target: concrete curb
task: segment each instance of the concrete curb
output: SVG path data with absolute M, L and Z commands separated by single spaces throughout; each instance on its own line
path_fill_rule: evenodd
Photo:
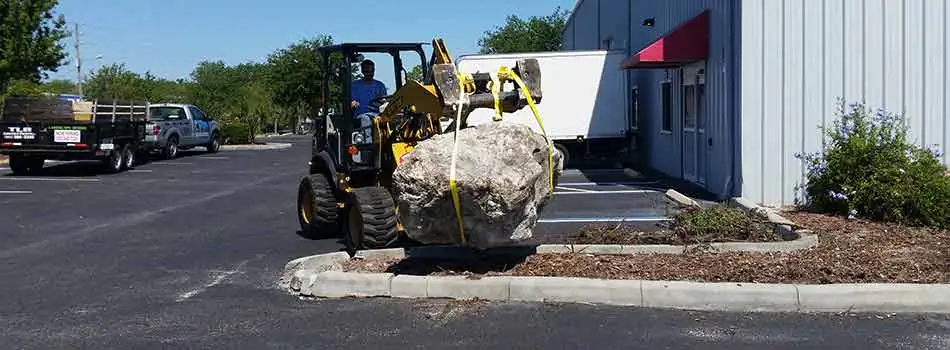
M 558 277 L 496 276 L 477 278 L 462 276 L 425 276 L 343 272 L 336 268 L 326 266 L 313 270 L 296 270 L 286 288 L 294 295 L 327 298 L 364 297 L 479 299 L 496 301 L 557 302 L 693 310 L 747 312 L 870 312 L 893 313 L 950 313 L 950 284 L 847 284 L 825 285 L 733 283 L 708 283 L 680 281 L 620 280 Z
M 268 144 L 260 145 L 255 144 L 251 145 L 222 145 L 220 149 L 222 151 L 231 151 L 254 150 L 271 150 L 286 149 L 292 147 L 292 143 L 266 143 Z
M 673 189 L 669 189 L 665 192 L 665 196 L 672 201 L 682 206 L 686 207 L 701 208 L 698 202 L 691 198 Z
M 776 234 L 786 240 L 792 240 L 806 234 L 813 234 L 811 230 L 804 229 L 799 225 L 777 213 L 775 210 L 763 207 L 756 204 L 750 200 L 742 197 L 734 197 L 729 201 L 734 205 L 754 215 L 756 215 L 766 220 L 773 225 Z

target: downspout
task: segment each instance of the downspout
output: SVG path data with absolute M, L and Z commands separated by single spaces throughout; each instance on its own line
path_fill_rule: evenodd
M 738 184 L 741 180 L 741 170 L 736 168 L 741 167 L 742 161 L 741 142 L 739 138 L 741 135 L 742 113 L 737 109 L 739 105 L 738 101 L 741 97 L 741 71 L 738 66 L 742 56 L 741 51 L 741 37 L 737 38 L 738 31 L 736 26 L 741 26 L 741 5 L 739 1 L 730 1 L 728 18 L 730 39 L 728 64 L 730 83 L 729 89 L 730 93 L 728 104 L 729 117 L 731 118 L 729 130 L 729 147 L 732 155 L 729 159 L 729 171 L 726 182 L 727 190 L 725 194 L 729 197 L 736 197 Z

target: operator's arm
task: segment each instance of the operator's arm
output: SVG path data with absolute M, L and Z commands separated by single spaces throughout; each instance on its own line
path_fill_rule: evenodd
M 351 85 L 351 108 L 356 109 L 360 104 L 358 100 L 358 85 L 356 82 L 352 82 Z

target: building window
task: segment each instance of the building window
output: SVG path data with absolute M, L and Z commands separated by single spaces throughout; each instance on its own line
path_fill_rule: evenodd
M 672 81 L 664 81 L 661 84 L 662 126 L 662 131 L 667 132 L 672 132 L 672 95 L 671 97 L 672 89 Z
M 630 126 L 631 130 L 637 130 L 639 126 L 639 87 L 634 87 L 631 91 L 631 105 Z

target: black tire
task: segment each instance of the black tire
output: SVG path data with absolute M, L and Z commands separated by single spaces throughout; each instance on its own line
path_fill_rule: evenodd
M 298 188 L 297 205 L 297 214 L 302 236 L 312 239 L 317 239 L 331 237 L 338 235 L 339 219 L 339 213 L 333 188 L 327 176 L 320 174 L 311 174 L 301 180 Z
M 110 155 L 103 159 L 103 166 L 106 172 L 111 173 L 116 173 L 121 172 L 124 166 L 124 162 L 125 158 L 123 154 L 125 147 L 117 150 L 113 150 Z
M 163 155 L 165 159 L 170 160 L 176 158 L 178 155 L 179 150 L 178 137 L 176 136 L 171 136 L 166 143 L 165 147 L 163 149 Z
M 399 240 L 399 233 L 397 229 L 397 219 L 395 203 L 390 193 L 383 187 L 368 187 L 354 188 L 349 199 L 346 226 L 346 238 L 347 248 L 351 253 L 359 249 L 379 249 L 392 247 Z
M 211 138 L 208 145 L 206 145 L 207 151 L 209 153 L 217 153 L 220 149 L 221 144 L 221 140 L 220 136 L 216 131 L 211 137 Z
M 571 155 L 567 147 L 562 144 L 558 143 L 554 143 L 555 151 L 561 152 L 562 159 L 563 169 L 566 169 L 573 164 L 571 164 L 572 158 L 571 160 Z
M 137 151 L 133 145 L 128 144 L 122 148 L 122 170 L 129 170 L 133 169 L 137 163 Z
M 45 159 L 18 154 L 14 154 L 9 157 L 9 166 L 13 175 L 18 176 L 32 175 L 40 172 L 44 165 Z

